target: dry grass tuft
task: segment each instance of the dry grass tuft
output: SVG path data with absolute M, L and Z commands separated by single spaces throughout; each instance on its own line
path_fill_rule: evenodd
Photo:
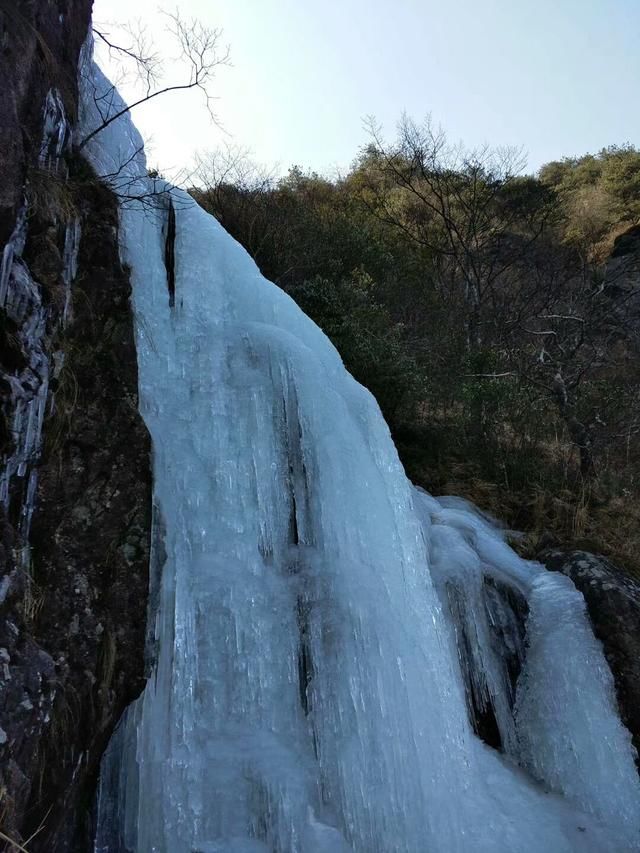
M 30 217 L 37 216 L 39 220 L 49 222 L 69 222 L 80 214 L 76 203 L 74 188 L 64 176 L 45 169 L 33 168 L 29 173 L 27 187 L 27 200 Z

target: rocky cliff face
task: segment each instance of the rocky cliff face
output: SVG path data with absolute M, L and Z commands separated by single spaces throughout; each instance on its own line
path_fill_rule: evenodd
M 89 24 L 91 0 L 0 0 L 0 79 L 0 251 L 4 248 L 0 273 L 0 699 L 0 831 L 16 841 L 33 835 L 29 851 L 82 851 L 91 849 L 91 809 L 100 755 L 123 709 L 142 687 L 150 518 L 149 440 L 137 410 L 137 374 L 128 277 L 118 258 L 117 202 L 73 152 L 70 136 L 77 105 L 76 72 L 78 54 Z

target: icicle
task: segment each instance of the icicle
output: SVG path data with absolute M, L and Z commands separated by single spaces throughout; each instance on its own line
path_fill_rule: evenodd
M 8 241 L 3 250 L 2 261 L 0 267 L 0 308 L 4 307 L 7 297 L 9 279 L 13 265 L 14 257 L 20 257 L 24 249 L 26 238 L 26 226 L 27 206 L 25 201 L 19 211 L 15 227 Z
M 6 459 L 0 477 L 0 499 L 7 508 L 14 492 L 20 504 L 19 519 L 19 531 L 23 546 L 27 546 L 34 505 L 37 475 L 35 467 L 41 449 L 42 431 L 49 385 L 49 364 L 45 343 L 47 312 L 41 302 L 39 290 L 25 264 L 17 255 L 14 243 L 11 268 L 6 280 L 4 311 L 17 328 L 16 339 L 26 359 L 26 366 L 15 375 L 3 374 L 3 380 L 11 390 L 2 403 L 6 417 L 10 419 L 13 450 Z
M 70 126 L 67 120 L 63 102 L 59 91 L 54 88 L 49 90 L 45 100 L 43 124 L 43 136 L 40 148 L 39 161 L 39 166 L 54 172 L 58 172 L 62 155 L 69 143 L 71 138 Z
M 63 254 L 63 264 L 62 277 L 65 289 L 65 297 L 62 318 L 62 323 L 64 329 L 72 319 L 72 305 L 71 300 L 72 288 L 72 284 L 75 279 L 77 274 L 78 254 L 80 245 L 81 233 L 81 223 L 79 217 L 76 217 L 67 224 L 65 232 L 65 240 Z

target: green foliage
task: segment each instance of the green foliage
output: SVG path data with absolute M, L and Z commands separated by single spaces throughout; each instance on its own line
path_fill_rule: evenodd
M 540 182 L 558 192 L 563 200 L 566 219 L 565 237 L 567 241 L 582 248 L 588 253 L 598 255 L 602 248 L 599 244 L 614 230 L 640 222 L 640 151 L 629 145 L 607 147 L 595 155 L 586 155 L 580 158 L 568 158 L 550 163 L 542 167 L 539 173 Z M 605 242 L 605 251 L 611 248 L 611 240 Z
M 388 309 L 374 297 L 375 285 L 368 273 L 361 268 L 354 271 L 348 279 L 331 280 L 316 276 L 291 289 L 291 294 L 305 312 L 320 325 L 339 351 L 349 372 L 372 392 L 390 425 L 415 419 L 415 408 L 423 395 L 422 380 L 402 324 L 393 322 Z
M 603 162 L 602 177 L 603 188 L 614 198 L 618 216 L 623 220 L 627 220 L 637 223 L 640 219 L 640 152 L 630 147 L 607 149 L 607 155 Z

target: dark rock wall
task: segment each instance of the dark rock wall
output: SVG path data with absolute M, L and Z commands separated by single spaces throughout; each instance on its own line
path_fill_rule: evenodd
M 39 340 L 50 366 L 42 447 L 28 463 L 39 475 L 29 542 L 24 541 L 24 499 L 28 474 L 12 476 L 8 506 L 0 505 L 0 831 L 16 841 L 28 839 L 30 852 L 91 851 L 91 811 L 100 757 L 122 710 L 142 690 L 151 497 L 149 439 L 137 410 L 137 373 L 128 276 L 118 257 L 116 200 L 95 178 L 90 169 L 67 147 L 59 165 L 39 164 L 46 94 L 55 87 L 72 122 L 77 110 L 76 71 L 78 54 L 89 24 L 91 0 L 0 0 L 0 253 L 14 226 L 24 197 L 28 198 L 26 244 L 14 266 L 14 275 L 34 283 L 47 325 Z M 41 378 L 34 376 L 30 390 L 28 336 L 20 326 L 22 315 L 0 306 L 0 463 L 5 464 L 16 441 L 11 432 L 11 395 L 36 393 Z M 77 275 L 70 289 L 70 312 L 65 311 L 65 241 L 76 220 L 81 228 Z
M 53 806 L 48 824 L 53 833 L 42 850 L 73 850 L 86 848 L 71 844 L 79 830 L 86 833 L 100 757 L 123 709 L 142 691 L 150 533 L 151 487 L 149 438 L 138 412 L 137 374 L 128 277 L 119 262 L 116 239 L 117 207 L 109 192 L 95 185 L 86 198 L 78 277 L 73 288 L 75 319 L 64 335 L 63 350 L 67 355 L 56 393 L 56 410 L 48 426 L 32 531 L 33 573 L 39 603 L 34 625 L 39 643 L 53 655 L 61 695 L 52 712 L 52 727 L 61 737 L 47 738 L 40 756 L 46 770 L 44 791 L 32 792 L 31 803 L 35 813 L 43 813 Z
M 37 159 L 42 133 L 42 115 L 45 98 L 49 88 L 59 88 L 71 119 L 75 118 L 77 60 L 80 47 L 86 37 L 93 0 L 0 0 L 0 142 L 0 248 L 4 244 L 14 226 L 17 210 L 21 202 L 27 169 Z

